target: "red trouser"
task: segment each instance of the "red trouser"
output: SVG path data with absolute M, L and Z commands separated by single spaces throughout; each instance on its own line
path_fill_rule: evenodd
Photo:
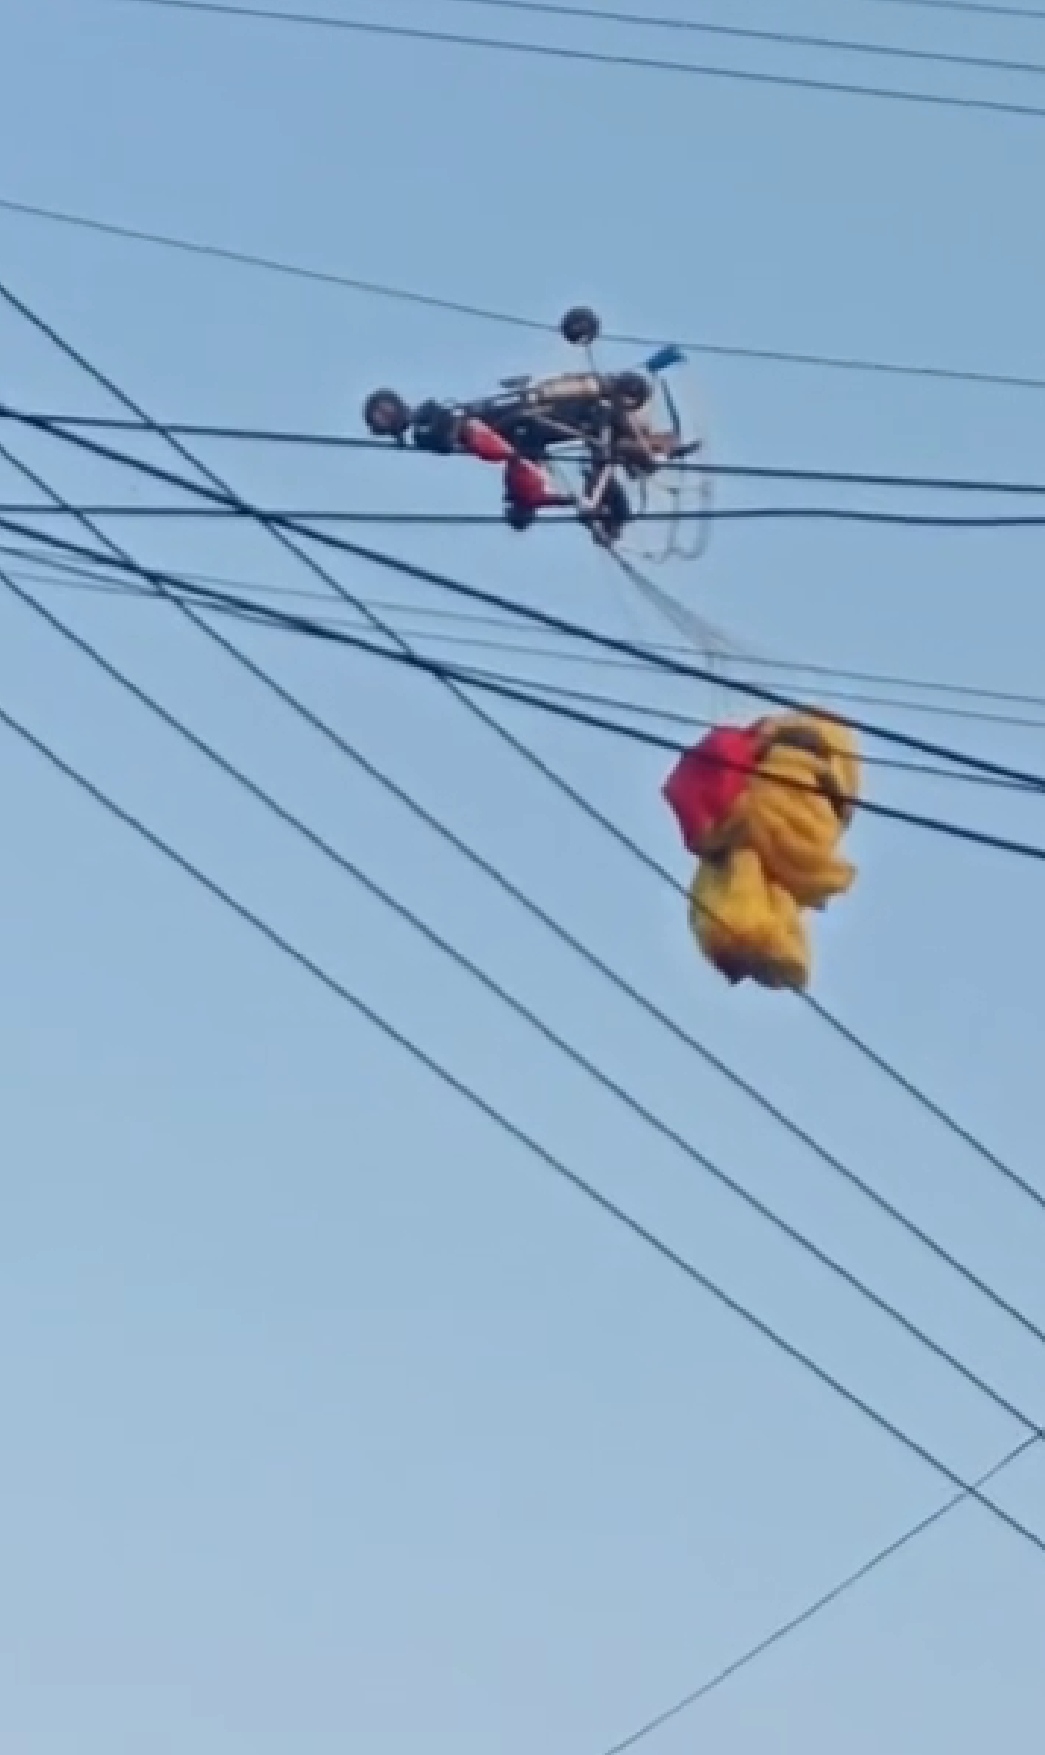
M 473 418 L 462 422 L 457 441 L 467 453 L 483 461 L 504 464 L 504 497 L 513 506 L 528 512 L 536 512 L 544 508 L 568 505 L 569 499 L 555 490 L 549 471 L 542 466 L 518 455 L 510 443 L 485 423 Z

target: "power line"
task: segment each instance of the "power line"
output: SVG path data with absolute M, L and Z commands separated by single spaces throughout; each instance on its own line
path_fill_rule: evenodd
M 644 661 L 648 667 L 697 681 L 717 683 L 722 679 L 705 667 L 684 664 L 660 652 L 586 627 L 566 618 L 514 602 L 500 594 L 466 584 L 446 574 L 326 532 L 290 517 L 269 513 L 235 495 L 219 475 L 185 449 L 181 441 L 166 435 L 171 446 L 216 485 L 208 486 L 72 431 L 46 428 L 53 437 L 214 504 L 238 508 L 241 515 L 256 520 L 380 632 L 406 650 L 408 644 L 366 604 L 290 539 L 289 533 L 471 601 L 498 608 L 522 620 L 605 650 Z M 1045 789 L 1045 777 L 848 715 L 848 723 L 860 734 L 1039 789 Z M 733 678 L 729 686 L 736 692 L 789 711 L 810 711 L 806 704 L 748 679 Z M 57 346 L 70 347 L 0 283 L 0 296 L 54 338 Z M 498 735 L 505 729 L 484 717 Z M 524 759 L 538 760 L 523 745 Z M 68 350 L 79 361 L 83 360 L 73 348 Z M 83 369 L 95 371 L 86 361 Z
M 979 699 L 1045 709 L 1045 696 L 972 684 L 906 676 L 745 652 L 742 661 L 750 668 L 818 676 L 963 699 Z M 647 673 L 647 662 L 565 650 L 546 643 L 538 646 L 437 633 L 417 626 L 400 630 L 433 643 L 446 641 L 462 647 L 471 647 L 630 673 Z M 834 691 L 821 691 L 821 698 L 845 700 L 915 712 L 936 712 L 946 716 L 1031 729 L 1045 729 L 1045 720 L 990 714 L 967 714 L 957 708 L 937 707 L 892 696 L 849 695 Z M 420 615 L 439 624 L 512 631 L 512 622 L 503 616 L 486 615 L 409 602 L 370 598 L 369 604 L 384 613 Z M 180 575 L 194 583 L 254 592 L 279 599 L 329 603 L 329 594 L 317 590 L 196 572 Z M 691 644 L 649 641 L 648 650 L 680 656 L 692 653 Z M 42 538 L 39 545 L 55 567 L 64 565 L 89 580 L 95 576 L 88 567 L 58 562 L 50 552 L 54 545 Z M 37 548 L 0 547 L 0 553 L 33 561 L 42 558 Z M 881 759 L 865 755 L 864 761 L 883 766 Z M 723 672 L 719 683 L 728 688 L 729 672 Z M 99 555 L 95 564 L 101 568 L 108 564 L 106 557 Z M 342 625 L 335 617 L 327 617 L 327 625 Z M 547 632 L 536 627 L 534 635 Z
M 1036 120 L 1045 119 L 1045 107 L 1005 100 L 908 90 L 830 79 L 586 49 L 357 20 L 323 14 L 297 13 L 248 5 L 232 6 L 220 0 L 124 0 L 124 4 L 195 14 L 323 29 L 372 37 L 627 70 L 714 79 L 765 87 L 780 87 L 936 107 L 978 111 Z
M 484 668 L 453 666 L 457 680 L 513 685 L 528 692 L 534 690 L 645 718 L 701 730 L 710 729 L 713 722 L 691 713 L 681 713 L 629 698 L 578 689 L 540 678 Z M 18 571 L 12 575 L 29 584 L 57 585 L 69 589 L 153 600 L 154 594 L 117 576 L 96 571 L 95 564 L 79 564 L 18 546 L 0 544 L 0 553 L 16 560 L 29 560 L 43 571 Z M 270 617 L 267 606 L 222 590 L 235 582 L 200 574 L 181 574 L 186 586 L 193 586 L 192 600 L 206 601 L 208 607 L 290 633 L 312 633 L 325 638 L 355 625 L 338 617 L 308 618 L 309 625 L 300 626 L 292 618 Z M 948 768 L 865 754 L 861 763 L 868 768 L 997 789 L 1024 792 L 1030 789 L 1019 783 Z M 398 630 L 408 638 L 467 647 L 483 647 L 515 655 L 566 658 L 570 655 L 502 642 L 469 640 L 399 623 Z M 385 649 L 352 639 L 343 643 L 385 657 Z M 730 675 L 724 673 L 720 683 L 728 692 Z M 264 590 L 246 581 L 240 590 Z M 540 698 L 527 698 L 527 705 L 541 706 Z M 1045 720 L 1028 722 L 1045 729 Z
M 967 1495 L 960 1492 L 913 1525 L 801 1610 L 780 1624 L 771 1632 L 669 1707 L 646 1721 L 633 1732 L 603 1751 L 601 1755 L 622 1755 L 676 1719 L 810 1622 L 848 1593 L 900 1552 L 967 1501 Z M 1039 1441 L 1028 1437 L 977 1478 L 976 1486 L 982 1488 L 1026 1454 Z
M 722 685 L 722 676 L 705 667 L 679 662 L 660 652 L 587 627 L 557 614 L 522 605 L 488 589 L 467 585 L 451 576 L 379 552 L 313 527 L 287 520 L 286 527 L 327 548 L 362 558 L 470 601 L 502 609 L 526 621 L 606 650 L 645 660 L 646 667 L 707 684 Z M 1017 781 L 1040 791 L 1045 781 L 1044 777 L 921 738 L 914 735 L 847 715 L 848 724 L 862 735 Z M 747 679 L 733 677 L 728 684 L 731 690 L 789 711 L 813 711 L 808 705 Z
M 810 467 L 725 463 L 709 460 L 694 465 L 680 459 L 671 468 L 713 477 L 806 482 L 1006 496 L 1045 497 L 1045 483 L 999 479 L 826 469 Z M 157 423 L 176 436 L 306 447 L 377 451 L 389 457 L 429 460 L 429 454 L 412 446 L 390 447 L 387 440 L 343 434 L 202 423 L 164 421 Z M 57 412 L 19 410 L 0 404 L 0 418 L 46 429 L 67 427 L 73 430 L 132 432 L 149 435 L 149 425 L 129 417 L 107 417 Z
M 285 615 L 241 594 L 244 590 L 266 592 L 266 587 L 213 575 L 180 574 L 180 589 L 213 609 L 220 609 L 289 633 L 309 634 L 387 657 L 386 650 L 344 633 L 355 625 L 342 618 Z M 0 544 L 0 553 L 44 567 L 43 573 L 23 575 L 29 583 L 57 584 L 77 589 L 150 599 L 154 595 L 102 569 L 116 566 L 108 558 L 74 545 L 62 545 L 63 553 L 80 554 L 79 562 L 57 556 L 47 544 L 43 550 Z M 547 693 L 689 728 L 709 729 L 711 721 L 626 697 L 612 696 L 558 684 L 545 678 L 525 677 L 471 667 L 453 669 L 458 679 L 480 679 Z M 904 762 L 867 753 L 861 757 L 864 766 L 932 778 L 1024 792 L 1034 790 L 1023 783 L 937 766 Z M 429 629 L 396 623 L 400 634 L 432 644 L 448 643 L 456 647 L 486 649 L 515 656 L 551 657 L 570 662 L 586 662 L 567 653 L 494 640 L 469 639 L 459 635 L 434 633 Z M 321 594 L 270 589 L 271 595 L 313 598 Z M 127 571 L 151 585 L 149 570 L 132 565 Z M 381 603 L 384 610 L 413 609 L 417 606 Z M 728 692 L 731 677 L 725 670 L 718 681 Z M 0 516 L 0 530 L 12 528 L 10 521 Z M 1045 720 L 1022 722 L 1045 729 Z M 527 704 L 541 706 L 540 699 L 527 697 Z M 657 747 L 677 747 L 666 741 L 657 740 Z M 907 707 L 909 703 L 892 701 L 888 705 Z
M 864 3 L 900 5 L 909 7 L 969 14 L 979 14 L 989 17 L 1018 19 L 1035 22 L 1045 22 L 1045 12 L 1003 4 L 990 4 L 980 0 L 864 0 Z
M 613 733 L 628 740 L 677 755 L 682 747 L 675 741 L 600 717 L 558 702 L 541 699 L 512 684 L 478 678 L 415 653 L 397 629 L 393 636 L 401 650 L 388 651 L 376 648 L 354 635 L 314 620 L 271 611 L 266 605 L 235 603 L 235 611 L 286 629 L 362 650 L 396 661 L 437 679 L 455 690 L 474 686 L 503 699 L 538 708 L 579 725 Z M 842 801 L 874 816 L 943 835 L 982 848 L 1045 863 L 1045 847 L 984 831 L 933 815 L 911 811 L 868 799 L 846 798 Z M 165 576 L 137 564 L 122 550 L 128 568 L 146 579 L 160 579 Z M 0 455 L 32 477 L 33 473 L 0 443 Z M 1022 785 L 1022 790 L 1041 791 L 1042 782 L 1028 778 Z M 204 592 L 209 607 L 216 607 L 222 593 Z M 776 783 L 804 790 L 804 781 L 780 779 Z M 95 534 L 103 535 L 82 512 L 79 517 Z M 723 761 L 719 765 L 749 772 L 742 765 Z M 1020 788 L 1020 781 L 1010 778 L 1015 789 Z M 0 516 L 0 527 L 11 525 Z M 179 582 L 183 592 L 188 581 Z
M 647 870 L 677 893 L 682 889 L 671 873 L 632 837 L 505 726 L 477 706 L 461 688 L 447 682 L 450 693 L 575 807 Z M 877 1050 L 821 1003 L 803 995 L 811 1011 L 828 1027 L 987 1164 L 1017 1184 L 1024 1180 L 991 1148 Z M 0 297 L 131 414 L 150 425 L 152 431 L 225 492 L 223 479 L 199 460 L 180 442 L 152 423 L 145 410 L 0 281 Z M 413 649 L 338 580 L 273 526 L 274 537 L 343 599 L 361 611 L 370 624 L 408 653 Z M 374 551 L 339 542 L 335 545 L 375 563 L 405 569 L 405 564 Z M 272 678 L 269 684 L 288 696 Z M 244 653 L 239 661 L 253 665 Z M 109 548 L 117 546 L 105 537 Z M 213 638 L 223 638 L 214 629 Z
M 543 334 L 557 334 L 556 325 L 524 315 L 345 275 L 265 255 L 100 219 L 70 211 L 0 196 L 0 210 L 135 243 L 143 243 L 190 255 L 223 261 L 250 269 L 414 305 L 468 318 Z M 1045 377 L 966 369 L 713 342 L 692 339 L 678 343 L 686 351 L 700 355 L 864 374 L 885 375 L 1032 391 L 1045 391 Z M 659 345 L 664 338 L 609 330 L 606 340 L 623 345 L 648 348 Z
M 336 617 L 298 617 L 270 611 L 268 606 L 224 589 L 213 577 L 182 573 L 176 596 L 275 630 L 318 637 L 384 658 L 398 656 L 351 634 L 352 623 Z M 632 699 L 569 687 L 543 679 L 477 667 L 447 666 L 435 661 L 434 668 L 468 683 L 502 685 L 513 688 L 513 696 L 538 709 L 546 703 L 533 690 L 647 719 L 702 730 L 711 728 L 712 722 L 691 713 L 682 713 Z M 114 574 L 94 570 L 102 562 L 79 563 L 11 545 L 0 544 L 0 553 L 18 560 L 28 560 L 44 570 L 35 572 L 23 570 L 11 574 L 26 583 L 53 585 L 84 591 L 154 600 L 155 592 L 148 569 L 133 567 L 126 571 L 150 585 L 149 591 Z M 1019 783 L 957 770 L 864 754 L 862 766 L 947 781 L 1020 792 L 1032 790 Z M 538 648 L 521 648 L 505 643 L 462 640 L 454 636 L 438 636 L 423 628 L 399 625 L 397 630 L 409 638 L 435 642 L 442 639 L 464 646 L 488 646 L 498 651 L 544 656 Z M 626 726 L 605 721 L 605 729 L 625 734 Z M 673 741 L 657 739 L 655 747 L 677 748 Z M 428 660 L 418 654 L 418 667 L 428 668 Z M 723 675 L 722 686 L 729 690 L 728 674 Z
M 484 667 L 437 664 L 439 671 L 448 670 L 460 681 L 477 686 L 502 685 L 518 691 L 513 697 L 537 709 L 545 705 L 542 695 L 551 695 L 695 730 L 710 730 L 714 722 L 691 713 L 681 713 L 634 700 L 561 685 L 540 677 L 530 677 Z M 381 658 L 398 656 L 361 638 L 341 636 L 354 625 L 333 616 L 300 623 L 291 616 L 272 615 L 265 605 L 222 590 L 221 584 L 208 591 L 205 575 L 181 574 L 182 586 L 167 591 L 169 598 L 202 604 L 207 610 L 226 614 L 275 631 L 309 634 L 330 639 Z M 0 543 L 0 555 L 32 562 L 37 570 L 22 568 L 9 570 L 19 582 L 154 601 L 157 593 L 142 568 L 142 580 L 151 587 L 147 590 L 114 573 L 105 575 L 90 566 Z M 864 754 L 861 765 L 889 772 L 1016 792 L 1029 790 L 1018 783 L 947 768 Z M 427 630 L 399 626 L 399 631 L 411 638 L 436 640 Z M 606 721 L 606 728 L 623 734 L 625 726 Z M 728 676 L 722 684 L 728 689 Z
M 850 507 L 771 505 L 667 511 L 637 511 L 631 516 L 634 524 L 723 523 L 782 521 L 838 522 L 918 528 L 959 529 L 1024 529 L 1045 527 L 1045 514 L 956 514 L 912 513 Z M 504 514 L 448 511 L 416 511 L 294 507 L 261 507 L 264 518 L 317 524 L 433 528 L 487 528 L 504 525 Z M 119 502 L 86 504 L 79 508 L 92 517 L 168 519 L 256 517 L 255 509 L 243 510 L 233 504 L 207 507 Z M 3 504 L 0 513 L 10 516 L 54 517 L 57 510 L 29 504 Z M 575 512 L 541 514 L 536 529 L 577 527 Z
M 682 1255 L 590 1183 L 391 1022 L 186 857 L 137 816 L 127 810 L 6 709 L 0 706 L 0 723 L 111 816 L 122 823 L 313 977 L 356 1013 L 492 1122 L 497 1128 L 614 1221 L 623 1226 L 688 1279 L 863 1416 L 1043 1554 L 1045 1539 L 991 1499 L 977 1484 L 966 1481 L 926 1447 L 716 1283 Z
M 1040 63 L 857 40 L 847 40 L 781 30 L 749 27 L 699 20 L 651 16 L 585 5 L 557 4 L 547 0 L 451 0 L 455 4 L 530 16 L 613 24 L 779 46 L 990 71 L 1036 75 L 1045 74 L 1045 66 Z M 160 4 L 160 0 L 136 0 L 140 3 Z
M 313 433 L 298 430 L 255 428 L 239 425 L 164 421 L 164 430 L 181 437 L 207 438 L 295 446 L 376 451 L 388 456 L 423 458 L 426 454 L 414 447 L 390 447 L 387 440 L 366 436 Z M 17 410 L 4 406 L 0 408 L 0 419 L 13 420 L 31 425 L 54 426 L 97 431 L 134 432 L 149 436 L 150 429 L 147 423 L 131 417 L 102 416 Z

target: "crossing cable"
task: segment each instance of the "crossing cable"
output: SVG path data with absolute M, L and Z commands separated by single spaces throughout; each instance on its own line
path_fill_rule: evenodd
M 451 0 L 455 4 L 526 15 L 622 25 L 780 46 L 974 69 L 1042 76 L 1045 72 L 1045 64 L 908 46 L 824 37 L 820 35 L 699 20 L 643 15 L 585 5 L 552 3 L 548 0 Z
M 448 681 L 444 685 L 474 716 L 614 840 L 676 893 L 683 889 L 667 869 L 524 742 L 474 702 L 460 686 Z M 1030 1187 L 1018 1173 L 943 1106 L 839 1019 L 820 1001 L 804 996 L 812 1012 L 879 1071 L 985 1162 L 1015 1185 Z M 151 430 L 224 492 L 229 492 L 223 480 L 180 442 L 152 423 L 145 410 L 0 281 L 0 297 L 117 401 L 129 413 L 151 425 Z M 281 531 L 272 528 L 275 538 L 374 627 L 409 654 L 413 649 L 364 603 Z M 106 537 L 107 547 L 117 547 Z
M 981 514 L 913 512 L 845 506 L 775 504 L 731 507 L 687 508 L 677 511 L 642 510 L 631 513 L 631 524 L 734 523 L 779 521 L 828 523 L 833 522 L 948 530 L 1042 529 L 1045 525 L 1045 513 L 1003 513 Z M 486 528 L 504 526 L 504 515 L 496 512 L 368 510 L 333 508 L 268 507 L 261 509 L 265 517 L 286 522 L 430 528 Z M 162 519 L 255 517 L 259 511 L 232 506 L 180 506 L 126 502 L 85 504 L 80 508 L 92 517 Z M 537 529 L 576 527 L 576 515 L 569 512 L 553 512 L 541 516 Z M 0 509 L 6 515 L 48 517 L 55 513 L 32 505 L 4 504 Z
M 492 880 L 578 955 L 682 1043 L 723 1076 L 851 1186 L 882 1211 L 1036 1339 L 1045 1343 L 1045 1331 L 912 1221 L 749 1082 L 743 1078 L 566 929 L 493 866 L 365 758 L 237 648 L 182 603 L 177 605 L 189 619 L 325 734 L 358 765 Z M 94 657 L 108 672 L 142 698 L 141 692 L 115 671 L 105 660 L 27 593 L 14 586 L 15 594 Z M 57 493 L 28 465 L 13 456 L 0 444 L 0 451 L 45 493 Z M 1045 1196 L 1010 1169 L 1008 1178 L 1040 1208 L 1045 1208 Z M 169 576 L 153 574 L 156 589 L 166 595 Z M 96 532 L 118 553 L 119 545 Z M 748 1198 L 738 1185 L 736 1191 L 741 1199 Z M 679 1137 L 680 1149 L 690 1150 Z M 775 1222 L 767 1208 L 763 1215 Z
M 803 482 L 992 495 L 1045 497 L 1045 482 L 830 469 L 814 467 L 724 463 L 710 460 L 698 463 L 677 458 L 671 468 L 714 477 Z M 390 457 L 430 460 L 430 454 L 414 446 L 390 446 L 386 439 L 282 428 L 263 428 L 224 424 L 162 421 L 164 430 L 178 436 L 322 449 L 373 450 Z M 149 424 L 130 417 L 111 417 L 20 409 L 0 405 L 0 418 L 40 427 L 150 434 Z
M 232 507 L 270 532 L 381 633 L 405 650 L 411 650 L 402 636 L 295 543 L 287 533 L 435 587 L 448 594 L 496 608 L 524 622 L 642 662 L 646 667 L 704 683 L 722 684 L 722 677 L 712 670 L 679 661 L 662 650 L 603 633 L 550 612 L 523 605 L 498 593 L 466 584 L 448 575 L 330 533 L 291 516 L 267 511 L 239 497 L 218 474 L 157 425 L 154 430 L 215 485 L 209 486 L 78 433 L 36 424 L 38 430 L 93 455 L 107 459 L 214 504 Z M 1036 790 L 1045 790 L 1045 776 L 1017 768 L 846 714 L 846 722 L 861 735 L 1019 783 Z M 815 712 L 808 704 L 752 681 L 733 677 L 730 690 L 788 711 Z M 615 557 L 633 577 L 641 577 L 637 569 Z M 12 301 L 15 297 L 0 283 L 0 297 Z M 16 528 L 0 514 L 0 528 Z M 503 736 L 504 728 L 486 719 Z
M 983 15 L 996 18 L 1009 18 L 1040 23 L 1045 22 L 1045 12 L 1006 4 L 990 4 L 983 0 L 865 0 L 865 3 L 898 5 L 940 11 Z
M 137 562 L 124 562 L 78 544 L 50 538 L 50 543 L 82 558 L 78 563 L 10 545 L 0 545 L 0 552 L 58 570 L 25 575 L 28 583 L 61 584 L 125 596 L 153 597 L 156 577 L 165 578 L 169 596 L 276 631 L 312 637 L 438 676 L 448 676 L 535 709 L 571 718 L 577 723 L 677 755 L 685 747 L 665 736 L 640 731 L 623 721 L 561 709 L 547 695 L 698 729 L 711 729 L 713 722 L 693 716 L 555 683 L 469 665 L 449 664 L 423 654 L 407 655 L 375 643 L 352 631 L 346 623 L 288 612 L 189 575 L 161 575 Z M 862 765 L 913 775 L 1025 793 L 1037 790 L 1020 782 L 865 754 Z M 937 828 L 965 839 L 965 827 L 931 818 L 910 819 L 920 827 Z M 889 808 L 861 799 L 859 808 L 873 814 L 890 814 Z M 24 534 L 25 528 L 0 517 L 0 531 Z M 121 570 L 128 580 L 141 580 L 142 586 L 114 578 Z M 101 564 L 113 570 L 107 576 L 92 570 Z M 425 630 L 402 630 L 432 639 Z M 715 758 L 714 766 L 736 766 Z M 1015 849 L 1008 850 L 1035 853 L 1021 844 Z
M 845 680 L 964 700 L 976 699 L 1045 709 L 1045 696 L 978 685 L 889 674 L 744 651 L 742 663 L 751 668 Z M 401 630 L 431 643 L 501 652 L 516 657 L 533 657 L 619 672 L 642 673 L 649 667 L 643 662 L 575 653 L 551 644 L 531 645 L 475 637 L 470 634 L 445 633 L 415 626 Z M 978 711 L 917 700 L 821 688 L 819 698 L 1026 729 L 1045 730 L 1045 719 Z M 420 615 L 444 626 L 483 627 L 502 632 L 512 631 L 511 623 L 502 616 L 487 615 L 380 598 L 371 605 L 387 613 Z M 254 592 L 265 598 L 329 603 L 328 594 L 306 587 L 295 587 L 194 571 L 182 576 L 197 584 Z M 71 571 L 99 589 L 114 582 L 103 570 L 112 566 L 106 556 L 96 557 L 101 574 L 89 566 L 59 561 L 50 551 L 53 545 L 33 532 L 34 547 L 0 546 L 11 558 L 36 562 L 46 558 L 50 566 Z M 677 655 L 692 653 L 692 642 L 646 642 L 646 649 Z M 324 619 L 328 626 L 355 625 L 330 615 Z M 881 759 L 865 754 L 868 765 L 889 766 Z M 723 672 L 719 681 L 728 688 L 730 673 Z
M 539 334 L 558 334 L 556 325 L 517 313 L 347 275 L 266 255 L 124 224 L 0 195 L 0 211 L 202 258 L 220 261 L 262 272 L 331 287 Z M 706 356 L 864 374 L 883 375 L 1032 391 L 1045 391 L 1045 377 L 968 369 L 713 342 L 693 339 L 678 343 L 685 351 Z M 623 345 L 647 348 L 661 345 L 664 338 L 607 330 L 605 340 Z M 370 449 L 383 442 L 358 439 L 344 441 L 354 447 Z M 165 432 L 178 432 L 178 428 L 164 427 Z
M 575 48 L 559 45 L 351 19 L 333 15 L 288 11 L 245 4 L 234 6 L 221 0 L 122 0 L 122 4 L 193 14 L 331 30 L 387 40 L 446 46 L 552 61 L 689 77 L 707 78 L 764 87 L 787 88 L 927 106 L 984 112 L 1036 120 L 1045 119 L 1045 107 L 1012 101 L 887 87 L 839 80 L 622 53 Z
M 600 1755 L 622 1755 L 665 1727 L 812 1621 L 967 1501 L 967 1494 L 959 1492 L 914 1524 L 798 1612 L 787 1619 L 765 1636 L 680 1699 L 648 1720 L 628 1735 L 602 1751 Z M 1033 1448 L 1038 1440 L 1028 1437 L 1002 1457 L 976 1480 L 977 1487 L 983 1488 Z
M 0 567 L 0 580 L 13 596 L 91 663 L 327 860 L 471 978 L 637 1118 L 772 1227 L 865 1300 L 1035 1437 L 1045 1437 L 1040 1425 L 872 1287 L 751 1192 L 561 1034 L 480 965 L 247 774 L 154 697 Z M 1036 1336 L 1045 1345 L 1045 1330 L 1035 1329 Z
M 611 733 L 637 744 L 680 755 L 684 748 L 675 740 L 534 694 L 509 680 L 503 682 L 430 659 L 412 651 L 390 651 L 339 628 L 209 589 L 197 592 L 185 578 L 176 581 L 180 593 L 206 601 L 209 608 L 222 607 L 249 620 L 311 636 L 405 664 L 444 683 L 472 687 L 510 701 L 533 707 L 585 727 Z M 839 794 L 840 801 L 868 814 L 988 849 L 1045 863 L 1045 846 L 1008 837 L 936 816 L 882 803 Z M 749 765 L 717 756 L 710 758 L 712 765 L 748 775 Z M 1040 784 L 998 779 L 993 782 L 1016 791 L 1038 793 Z M 41 481 L 0 442 L 0 455 L 40 485 Z M 160 576 L 127 557 L 125 564 L 129 573 L 147 580 Z M 780 776 L 775 784 L 801 791 L 809 790 L 808 781 Z M 0 529 L 22 534 L 24 528 L 0 515 Z M 100 533 L 87 514 L 71 509 L 71 515 L 79 516 L 93 533 Z M 967 775 L 968 780 L 990 777 Z
M 427 1070 L 607 1216 L 615 1220 L 687 1278 L 876 1426 L 1045 1555 L 1045 1539 L 995 1502 L 977 1484 L 965 1480 L 947 1464 L 723 1288 L 679 1252 L 581 1176 L 524 1129 L 328 971 L 136 816 L 122 806 L 1 705 L 0 722 L 110 815 L 124 824 L 273 945 Z
M 207 609 L 282 632 L 333 640 L 355 650 L 398 661 L 404 656 L 351 633 L 351 624 L 334 618 L 298 618 L 225 587 L 236 585 L 209 575 L 183 574 L 180 595 L 206 605 Z M 544 710 L 547 695 L 703 732 L 713 728 L 713 721 L 627 698 L 567 686 L 543 678 L 457 663 L 441 667 L 465 683 L 515 686 L 522 704 Z M 100 555 L 95 563 L 77 562 L 17 545 L 0 543 L 0 556 L 33 564 L 11 574 L 26 584 L 42 584 L 114 596 L 154 599 L 155 590 L 136 567 L 121 575 L 116 561 Z M 865 754 L 861 765 L 887 772 L 1016 792 L 1032 790 L 1018 783 L 954 769 Z M 539 650 L 495 642 L 457 640 L 462 646 L 491 646 L 498 651 L 544 656 Z M 454 640 L 454 636 L 439 636 L 421 628 L 402 628 L 403 633 L 427 641 Z M 624 722 L 605 720 L 605 730 L 627 736 L 629 728 Z M 1030 722 L 1045 730 L 1045 721 Z M 240 589 L 265 589 L 245 584 Z M 419 658 L 418 668 L 429 669 Z
M 875 684 L 958 700 L 985 700 L 1045 709 L 1045 696 L 977 685 L 897 675 L 745 652 L 742 663 L 751 668 Z M 514 641 L 504 641 L 401 625 L 401 631 L 430 643 L 447 644 L 619 672 L 642 673 L 649 667 L 643 662 L 573 652 L 550 644 L 529 645 Z M 819 689 L 819 698 L 1025 729 L 1045 730 L 1045 720 L 1024 715 L 1001 714 L 924 701 L 831 689 Z M 483 627 L 502 632 L 513 631 L 506 618 L 380 598 L 371 606 L 390 614 L 420 615 L 440 626 Z M 40 562 L 71 572 L 99 590 L 113 585 L 109 557 L 97 556 L 98 572 L 87 566 L 57 559 L 50 540 L 33 533 L 33 547 L 0 546 L 12 559 Z M 256 593 L 262 598 L 329 603 L 327 592 L 194 571 L 182 576 L 193 583 Z M 649 642 L 645 649 L 679 655 L 692 653 L 692 642 Z M 868 765 L 903 767 L 867 754 L 863 759 Z M 324 618 L 326 626 L 354 626 L 332 615 Z M 723 671 L 719 682 L 728 689 L 731 672 Z M 118 586 L 124 595 L 134 587 Z

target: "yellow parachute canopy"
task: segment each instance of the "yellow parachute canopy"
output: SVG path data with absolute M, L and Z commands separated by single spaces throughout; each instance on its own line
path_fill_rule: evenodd
M 857 743 L 850 728 L 827 714 L 793 713 L 763 719 L 746 728 L 719 728 L 684 756 L 663 789 L 699 862 L 690 889 L 689 926 L 705 956 L 733 983 L 748 978 L 766 987 L 804 989 L 811 977 L 812 949 L 804 913 L 849 890 L 856 877 L 855 867 L 837 851 L 858 799 L 861 777 Z

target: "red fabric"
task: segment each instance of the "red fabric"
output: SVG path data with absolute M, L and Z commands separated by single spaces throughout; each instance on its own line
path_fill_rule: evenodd
M 558 506 L 568 503 L 563 496 L 555 491 L 547 473 L 540 465 L 514 455 L 505 465 L 504 484 L 506 498 L 513 504 L 526 511 L 537 511 L 545 507 Z
M 662 793 L 677 818 L 687 850 L 699 855 L 707 836 L 723 823 L 744 792 L 758 755 L 759 738 L 756 728 L 725 726 L 713 729 L 695 746 L 683 755 L 664 783 Z
M 468 419 L 462 423 L 459 434 L 459 442 L 468 453 L 481 460 L 491 463 L 507 463 L 513 456 L 513 446 L 484 422 L 474 419 Z

